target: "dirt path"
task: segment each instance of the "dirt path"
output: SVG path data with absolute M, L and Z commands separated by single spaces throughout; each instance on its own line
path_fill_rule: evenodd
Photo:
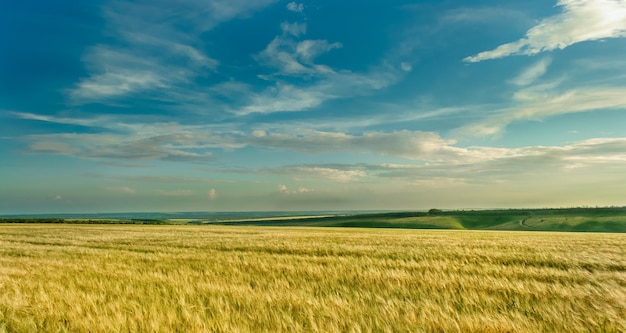
M 533 228 L 531 227 L 526 224 L 526 220 L 531 217 L 526 217 L 528 218 L 525 218 L 519 221 L 520 226 L 524 227 L 525 228 Z

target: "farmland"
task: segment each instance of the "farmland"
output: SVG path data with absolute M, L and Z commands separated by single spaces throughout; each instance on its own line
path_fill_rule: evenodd
M 126 332 L 379 332 L 621 332 L 626 331 L 626 234 L 510 231 L 430 230 L 205 225 L 199 226 L 154 225 L 0 224 L 0 332 Z M 550 221 L 543 217 L 524 221 L 531 226 Z
M 298 226 L 339 227 L 390 228 L 417 229 L 493 230 L 549 231 L 604 232 L 626 232 L 626 208 L 573 208 L 569 209 L 528 209 L 453 211 L 432 210 L 431 212 L 392 212 L 361 214 L 351 214 L 322 217 L 289 219 L 285 218 L 275 219 L 254 219 L 246 221 L 222 221 L 216 223 L 230 225 Z

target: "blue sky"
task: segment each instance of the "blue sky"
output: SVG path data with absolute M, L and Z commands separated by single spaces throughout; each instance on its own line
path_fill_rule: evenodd
M 45 1 L 2 1 L 0 12 L 0 214 L 78 212 L 394 209 L 605 206 L 626 204 L 626 4 L 623 0 L 497 1 L 281 1 L 271 0 Z

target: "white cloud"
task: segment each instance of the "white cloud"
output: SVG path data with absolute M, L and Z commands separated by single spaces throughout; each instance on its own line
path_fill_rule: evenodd
M 59 194 L 57 194 L 54 198 L 54 200 L 58 201 L 63 200 L 62 196 Z
M 622 0 L 561 0 L 556 4 L 564 9 L 562 13 L 543 19 L 535 26 L 526 32 L 526 36 L 517 41 L 501 45 L 493 50 L 481 52 L 473 56 L 465 57 L 464 62 L 477 62 L 489 59 L 495 59 L 513 55 L 531 55 L 556 49 L 563 49 L 576 43 L 611 38 L 626 37 L 626 3 Z
M 286 34 L 291 35 L 295 37 L 306 34 L 307 27 L 306 23 L 292 23 L 284 22 L 282 23 L 281 24 L 281 29 L 285 35 Z
M 23 138 L 31 142 L 27 148 L 29 152 L 47 153 L 93 159 L 153 160 L 202 161 L 211 161 L 211 153 L 207 151 L 196 152 L 191 148 L 195 145 L 203 146 L 203 142 L 210 141 L 206 138 L 178 133 L 144 138 L 131 138 L 118 134 L 102 134 L 67 133 L 63 134 L 54 134 L 32 135 Z
M 182 197 L 191 196 L 195 193 L 191 190 L 182 189 L 178 189 L 176 190 L 158 190 L 155 192 L 159 195 L 163 196 Z
M 287 4 L 287 9 L 290 11 L 298 13 L 302 13 L 304 9 L 304 5 L 301 3 L 291 2 Z
M 252 96 L 249 104 L 237 111 L 238 114 L 263 113 L 268 113 L 286 111 L 299 111 L 309 109 L 317 106 L 326 100 L 332 98 L 323 91 L 318 91 L 315 89 L 304 89 L 298 88 L 292 85 L 278 83 L 276 86 L 267 88 L 264 92 Z
M 268 133 L 265 137 L 245 138 L 247 145 L 286 149 L 313 154 L 335 152 L 368 152 L 382 155 L 403 157 L 410 159 L 422 159 L 451 157 L 461 153 L 460 149 L 453 146 L 456 141 L 441 138 L 438 134 L 431 132 L 410 131 L 382 132 L 369 132 L 358 135 L 354 135 L 338 132 L 326 132 L 306 130 L 298 134 Z
M 276 70 L 274 73 L 257 76 L 262 79 L 272 83 L 263 90 L 237 97 L 245 102 L 241 105 L 230 110 L 234 113 L 240 115 L 256 113 L 290 112 L 307 110 L 317 107 L 326 101 L 334 99 L 366 95 L 375 90 L 383 89 L 398 81 L 402 67 L 406 71 L 410 65 L 406 62 L 398 68 L 385 64 L 374 68 L 369 73 L 354 73 L 348 70 L 335 69 L 323 64 L 316 63 L 316 59 L 322 55 L 336 49 L 342 48 L 343 44 L 320 39 L 299 41 L 292 37 L 302 34 L 304 28 L 282 23 L 283 34 L 274 38 L 255 58 L 259 63 Z M 305 80 L 291 80 L 294 77 Z
M 514 96 L 519 105 L 499 110 L 493 115 L 480 122 L 467 125 L 458 130 L 462 133 L 473 136 L 499 135 L 505 127 L 512 122 L 522 120 L 538 120 L 548 117 L 564 114 L 604 110 L 626 109 L 626 87 L 586 87 L 555 92 L 556 84 L 543 84 L 536 86 L 532 86 L 517 92 Z
M 217 191 L 213 188 L 212 188 L 208 191 L 208 195 L 209 199 L 213 200 L 217 198 Z
M 297 192 L 300 193 L 304 193 L 311 192 L 314 190 L 310 189 L 309 189 L 305 187 L 298 187 Z
M 383 165 L 382 176 L 394 178 L 421 178 L 428 179 L 445 176 L 462 179 L 467 182 L 472 182 L 474 177 L 479 181 L 503 179 L 515 180 L 510 178 L 511 175 L 531 175 L 539 173 L 552 173 L 570 169 L 573 164 L 579 169 L 600 165 L 620 167 L 626 160 L 626 138 L 598 138 L 582 141 L 562 146 L 532 146 L 517 148 L 502 148 L 498 149 L 486 147 L 470 147 L 471 150 L 481 150 L 485 152 L 483 159 L 477 159 L 471 162 L 449 163 L 445 162 L 420 165 L 409 165 L 401 167 Z
M 265 137 L 267 135 L 266 131 L 262 130 L 254 130 L 252 133 L 253 136 L 256 137 Z
M 343 170 L 326 167 L 307 167 L 304 166 L 293 169 L 297 173 L 297 177 L 303 178 L 312 177 L 328 179 L 333 181 L 340 182 L 350 182 L 358 179 L 367 176 L 366 172 L 362 170 Z
M 342 44 L 337 42 L 331 43 L 325 40 L 305 40 L 300 42 L 296 45 L 295 52 L 302 61 L 306 63 L 311 63 L 314 59 L 320 55 L 328 52 L 334 49 L 342 47 Z
M 166 98 L 188 101 L 193 93 L 177 88 L 199 76 L 206 75 L 217 68 L 218 62 L 204 53 L 202 44 L 198 42 L 201 34 L 224 22 L 264 7 L 277 0 L 248 1 L 244 0 L 227 1 L 223 0 L 184 0 L 169 6 L 145 0 L 130 2 L 111 0 L 102 7 L 108 29 L 107 34 L 117 39 L 119 43 L 96 45 L 89 48 L 83 59 L 89 74 L 78 82 L 68 93 L 71 101 L 77 104 L 96 102 L 104 102 L 111 99 L 158 89 L 164 93 L 156 95 L 144 95 L 144 97 L 161 99 Z M 184 94 L 187 98 L 173 98 L 177 94 Z
M 519 86 L 525 86 L 531 84 L 546 73 L 549 65 L 551 64 L 551 58 L 547 57 L 538 61 L 532 65 L 525 69 L 517 76 L 511 80 L 511 84 L 512 83 Z
M 412 69 L 412 65 L 410 63 L 406 62 L 402 62 L 400 65 L 400 68 L 405 72 L 410 72 Z
M 124 193 L 131 194 L 136 192 L 136 190 L 132 188 L 123 186 L 109 186 L 104 188 L 107 190 Z
M 308 110 L 316 107 L 328 100 L 366 95 L 374 91 L 383 89 L 398 81 L 399 77 L 395 72 L 378 71 L 365 74 L 359 74 L 346 71 L 331 73 L 309 85 L 301 87 L 280 82 L 280 81 L 261 92 L 251 95 L 246 105 L 233 112 L 242 115 L 253 113 L 290 112 Z
M 521 12 L 503 7 L 461 7 L 459 8 L 455 8 L 442 15 L 441 20 L 444 24 L 455 23 L 460 23 L 464 25 L 468 23 L 479 24 L 492 23 L 502 21 L 506 22 L 510 24 L 513 22 L 526 22 L 531 20 Z
M 297 194 L 302 194 L 306 193 L 313 192 L 313 190 L 301 186 L 294 190 L 293 191 L 289 190 L 287 186 L 283 184 L 280 184 L 278 188 L 280 193 L 288 195 Z
M 265 49 L 256 56 L 256 59 L 263 64 L 278 69 L 278 75 L 300 76 L 305 75 L 324 75 L 333 73 L 333 70 L 327 66 L 314 63 L 315 58 L 334 49 L 342 47 L 341 43 L 330 43 L 325 40 L 305 40 L 297 42 L 285 36 L 276 36 L 266 47 Z
M 183 82 L 190 74 L 188 70 L 172 71 L 163 68 L 157 60 L 150 56 L 140 56 L 129 54 L 103 46 L 98 46 L 91 49 L 89 53 L 85 56 L 85 60 L 93 67 L 106 66 L 94 70 L 89 77 L 80 80 L 75 89 L 69 91 L 69 95 L 72 101 L 80 103 L 124 95 L 141 91 L 168 87 L 172 83 Z
M 101 127 L 109 130 L 109 132 L 95 133 L 63 133 L 32 135 L 22 137 L 28 144 L 27 151 L 38 153 L 48 153 L 90 159 L 154 160 L 191 161 L 208 161 L 212 159 L 209 149 L 218 147 L 227 148 L 240 148 L 241 144 L 230 145 L 227 139 L 219 139 L 211 134 L 208 130 L 193 126 L 182 126 L 176 123 L 130 123 L 126 119 L 112 118 L 97 125 L 94 120 L 86 119 L 59 118 L 51 116 L 45 116 L 41 120 L 64 124 L 93 124 L 93 127 Z M 37 115 L 26 113 L 16 113 L 15 115 L 22 118 L 39 120 Z
M 379 185 L 395 191 L 416 186 L 425 190 L 425 195 L 432 195 L 431 190 L 442 190 L 442 194 L 449 196 L 464 193 L 471 195 L 490 192 L 496 187 L 504 191 L 498 192 L 500 196 L 507 196 L 509 192 L 516 193 L 531 191 L 531 195 L 537 195 L 538 191 L 550 191 L 557 185 L 572 189 L 573 184 L 584 184 L 589 182 L 602 181 L 613 183 L 618 179 L 624 179 L 623 167 L 626 162 L 626 138 L 597 138 L 560 146 L 530 146 L 515 148 L 473 147 L 459 148 L 457 158 L 427 160 L 426 162 L 398 164 L 355 164 L 299 165 L 262 169 L 238 170 L 242 172 L 260 175 L 268 174 L 290 177 L 296 181 L 318 182 L 324 180 L 339 183 L 341 189 L 358 189 L 359 194 L 365 188 L 374 189 Z M 292 190 L 282 183 L 277 190 L 284 194 L 309 193 L 305 191 Z M 326 188 L 331 188 L 333 184 L 325 184 Z M 409 191 L 415 195 L 415 187 Z

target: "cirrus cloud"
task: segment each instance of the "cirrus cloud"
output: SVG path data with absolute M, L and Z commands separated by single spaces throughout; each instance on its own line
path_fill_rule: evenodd
M 512 55 L 531 55 L 546 51 L 565 48 L 577 43 L 602 39 L 626 37 L 626 3 L 622 0 L 559 0 L 556 5 L 563 8 L 563 12 L 544 19 L 527 31 L 526 36 L 514 42 L 503 44 L 492 50 L 481 52 L 475 55 L 464 58 L 464 62 L 479 62 L 484 60 L 501 58 Z

